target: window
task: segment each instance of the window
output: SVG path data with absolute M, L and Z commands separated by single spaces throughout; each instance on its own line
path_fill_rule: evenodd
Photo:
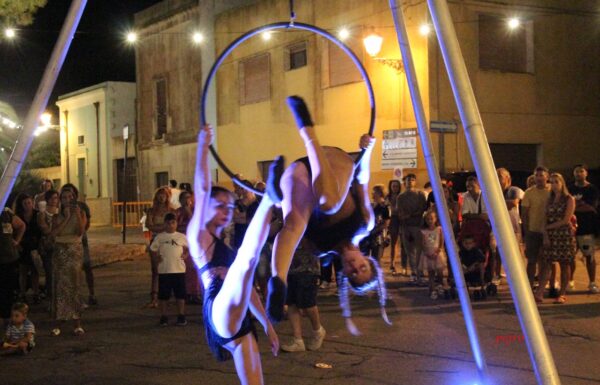
M 156 185 L 155 187 L 157 188 L 168 185 L 169 179 L 168 172 L 158 172 L 156 173 L 155 174 L 155 179 Z
M 269 173 L 269 168 L 270 166 L 273 162 L 273 160 L 268 160 L 266 161 L 258 161 L 257 163 L 259 171 L 260 176 L 262 180 L 262 181 L 266 181 Z
M 334 43 L 328 42 L 329 70 L 329 86 L 336 86 L 356 82 L 362 81 L 361 75 L 351 58 L 341 49 L 336 45 Z M 350 47 L 360 60 L 361 59 L 362 53 L 362 48 L 359 43 L 354 43 L 356 44 L 349 43 Z
M 534 73 L 533 39 L 533 21 L 522 21 L 520 26 L 513 30 L 509 30 L 505 17 L 491 15 L 479 14 L 479 67 L 484 70 L 497 70 L 506 72 L 529 73 Z
M 155 139 L 161 139 L 167 131 L 167 111 L 168 107 L 167 98 L 167 82 L 165 78 L 156 79 L 154 85 L 155 91 L 155 120 L 156 124 Z
M 83 145 L 85 144 L 85 140 L 84 135 L 79 135 L 77 141 L 78 141 L 78 145 Z
M 297 69 L 303 67 L 307 65 L 307 53 L 306 42 L 302 42 L 287 47 L 285 50 L 285 70 L 287 71 Z
M 243 105 L 266 101 L 270 99 L 270 55 L 266 53 L 241 61 L 239 67 L 240 89 L 240 104 Z

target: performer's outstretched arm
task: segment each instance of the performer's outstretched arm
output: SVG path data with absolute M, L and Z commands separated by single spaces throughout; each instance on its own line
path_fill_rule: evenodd
M 213 139 L 213 132 L 211 127 L 207 125 L 201 127 L 198 136 L 196 160 L 194 179 L 194 191 L 196 203 L 194 211 L 187 230 L 187 236 L 189 244 L 190 254 L 198 267 L 200 265 L 201 249 L 199 241 L 199 237 L 201 230 L 205 230 L 206 226 L 207 218 L 206 218 L 209 206 L 211 187 L 211 176 L 208 164 L 208 157 L 209 147 Z

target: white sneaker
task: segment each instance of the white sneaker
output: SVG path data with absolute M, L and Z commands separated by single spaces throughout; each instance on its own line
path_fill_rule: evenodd
M 315 332 L 313 332 L 313 336 L 308 340 L 307 345 L 307 349 L 312 351 L 314 350 L 318 350 L 322 345 L 324 339 L 326 335 L 326 330 L 321 326 L 319 330 Z
M 590 293 L 595 294 L 600 293 L 600 289 L 598 287 L 595 282 L 591 282 L 588 287 L 590 292 Z
M 326 281 L 323 281 L 320 286 L 320 289 L 329 289 L 330 283 Z
M 437 300 L 439 296 L 439 293 L 435 290 L 431 292 L 430 297 L 433 300 Z
M 281 350 L 288 352 L 299 352 L 306 351 L 305 345 L 303 339 L 298 339 L 294 338 L 290 344 L 282 344 L 281 346 Z

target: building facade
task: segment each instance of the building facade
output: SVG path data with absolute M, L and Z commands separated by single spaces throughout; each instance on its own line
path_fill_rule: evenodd
M 139 201 L 137 177 L 136 143 L 136 115 L 135 111 L 136 91 L 136 83 L 122 82 L 106 82 L 60 96 L 56 104 L 60 111 L 61 141 L 61 170 L 63 183 L 71 183 L 78 187 L 81 196 L 84 196 L 92 211 L 92 225 L 108 225 L 112 223 L 112 203 L 116 201 Z M 127 161 L 125 163 L 125 150 L 123 129 L 126 125 L 129 129 Z
M 600 167 L 600 160 L 594 147 L 600 140 L 600 45 L 594 11 L 600 2 L 515 1 L 507 3 L 484 1 L 452 1 L 450 8 L 463 54 L 480 109 L 489 144 L 497 166 L 528 173 L 539 163 L 564 173 L 577 163 L 586 163 L 593 168 Z M 249 179 L 262 179 L 270 160 L 280 153 L 292 160 L 305 154 L 285 104 L 286 95 L 302 95 L 310 106 L 322 144 L 341 147 L 349 152 L 357 151 L 358 137 L 368 129 L 369 105 L 366 91 L 359 73 L 343 52 L 326 40 L 311 33 L 280 30 L 263 37 L 254 37 L 237 48 L 219 68 L 209 121 L 217 127 L 217 148 L 220 156 L 231 169 Z M 159 184 L 160 175 L 191 180 L 198 122 L 197 112 L 203 77 L 217 53 L 246 31 L 270 23 L 289 20 L 289 1 L 280 0 L 222 2 L 171 0 L 154 6 L 154 18 L 143 12 L 135 17 L 145 39 L 137 50 L 140 142 L 141 165 L 148 189 Z M 296 2 L 296 21 L 318 26 L 335 34 L 345 27 L 350 35 L 343 41 L 352 48 L 366 68 L 375 89 L 377 105 L 376 137 L 379 143 L 373 155 L 372 174 L 374 183 L 384 183 L 393 177 L 393 163 L 387 162 L 382 139 L 397 130 L 408 131 L 417 127 L 405 75 L 391 64 L 399 64 L 400 55 L 392 18 L 386 2 L 366 0 L 315 0 Z M 473 166 L 435 34 L 421 35 L 420 26 L 430 23 L 426 2 L 405 1 L 403 8 L 425 110 L 429 120 L 458 125 L 457 131 L 431 134 L 442 171 L 471 170 Z M 413 161 L 397 165 L 406 172 L 415 172 L 423 183 L 428 179 L 418 137 Z M 384 39 L 378 58 L 371 58 L 365 51 L 362 39 L 373 31 Z M 194 45 L 181 39 L 197 28 L 211 31 L 205 37 L 205 45 Z M 509 30 L 506 20 L 517 15 L 521 22 L 517 28 Z M 167 91 L 162 91 L 162 73 L 166 73 Z M 157 102 L 162 92 L 168 95 L 167 102 Z M 159 124 L 166 128 L 166 134 L 159 138 Z M 219 173 L 219 183 L 227 180 Z

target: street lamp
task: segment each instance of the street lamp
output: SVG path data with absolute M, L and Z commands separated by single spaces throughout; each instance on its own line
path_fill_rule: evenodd
M 9 27 L 4 30 L 4 34 L 7 39 L 12 39 L 16 37 L 16 31 L 14 28 L 10 27 Z
M 363 43 L 366 51 L 374 60 L 395 70 L 399 73 L 403 71 L 403 64 L 401 59 L 385 58 L 381 58 L 377 56 L 381 50 L 383 41 L 383 37 L 373 31 L 367 36 L 363 39 Z
M 138 38 L 138 34 L 133 31 L 131 31 L 126 34 L 126 40 L 129 44 L 133 44 L 137 42 Z
M 194 32 L 192 36 L 192 40 L 195 44 L 199 44 L 203 42 L 204 38 L 202 34 L 199 32 Z

